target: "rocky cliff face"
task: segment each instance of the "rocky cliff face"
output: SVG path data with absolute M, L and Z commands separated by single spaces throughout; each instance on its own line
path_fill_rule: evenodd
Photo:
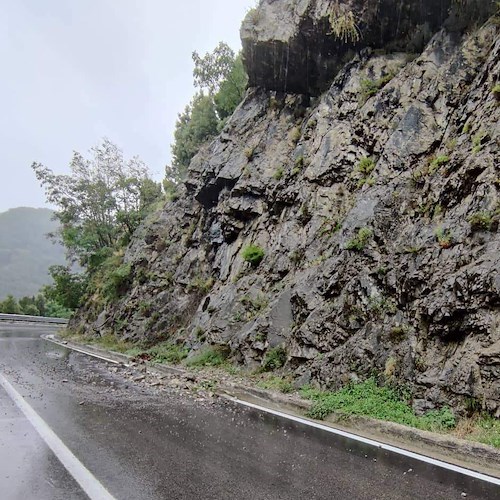
M 462 32 L 447 28 L 449 2 L 366 2 L 345 2 L 348 8 L 366 7 L 359 15 L 360 40 L 330 43 L 322 18 L 335 1 L 263 1 L 255 14 L 253 30 L 246 19 L 242 30 L 247 64 L 253 85 L 220 136 L 195 156 L 179 198 L 149 220 L 138 231 L 124 258 L 133 267 L 133 279 L 122 300 L 103 309 L 99 300 L 90 301 L 78 320 L 84 327 L 119 330 L 123 337 L 154 340 L 170 338 L 196 350 L 207 344 L 226 346 L 234 362 L 257 368 L 268 350 L 283 345 L 287 354 L 287 367 L 301 383 L 315 382 L 333 388 L 375 373 L 412 386 L 417 411 L 449 404 L 460 410 L 474 404 L 500 415 L 500 233 L 499 100 L 492 90 L 500 77 L 500 42 L 498 20 L 494 17 Z M 400 44 L 402 31 L 411 38 L 427 22 L 429 41 L 420 53 L 418 45 Z M 252 243 L 261 247 L 266 255 L 256 267 L 242 260 L 242 249 Z M 392 11 L 364 34 L 365 18 L 376 5 L 380 12 Z M 286 72 L 271 54 L 274 40 L 279 54 L 286 45 L 290 52 Z M 313 61 L 317 66 L 316 79 L 300 80 L 301 71 Z M 391 4 L 401 5 L 405 13 L 395 27 Z M 416 21 L 413 4 L 419 4 Z

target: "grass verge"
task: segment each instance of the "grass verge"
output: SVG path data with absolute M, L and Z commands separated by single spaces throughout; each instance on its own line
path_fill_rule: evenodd
M 353 415 L 363 416 L 381 420 L 394 422 L 424 430 L 435 431 L 446 431 L 452 429 L 456 426 L 456 420 L 450 409 L 446 407 L 439 410 L 433 410 L 422 416 L 417 416 L 410 405 L 408 395 L 402 391 L 394 388 L 378 386 L 374 377 L 363 382 L 349 385 L 337 392 L 326 392 L 305 387 L 301 391 L 302 396 L 313 401 L 313 405 L 308 414 L 312 418 L 323 419 L 333 412 L 346 416 Z

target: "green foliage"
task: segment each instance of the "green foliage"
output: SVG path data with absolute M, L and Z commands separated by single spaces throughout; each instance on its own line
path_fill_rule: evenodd
M 264 389 L 269 389 L 278 391 L 287 394 L 293 392 L 294 388 L 290 377 L 286 377 L 270 376 L 258 382 L 257 386 Z
M 440 167 L 449 163 L 450 159 L 448 156 L 444 155 L 440 155 L 436 157 L 430 162 L 428 171 L 430 174 L 434 174 Z
M 194 291 L 198 292 L 203 295 L 208 294 L 214 285 L 214 281 L 213 277 L 206 277 L 198 275 L 192 279 L 188 285 L 187 290 L 189 293 Z
M 500 84 L 496 84 L 492 89 L 492 92 L 494 96 L 496 99 L 500 99 Z
M 444 249 L 449 249 L 453 244 L 453 236 L 451 230 L 445 231 L 442 227 L 438 227 L 435 231 L 435 235 L 437 240 L 440 247 Z
M 123 263 L 121 254 L 114 254 L 106 259 L 102 264 L 89 286 L 96 290 L 100 290 L 102 296 L 110 302 L 114 302 L 124 294 L 128 288 L 132 280 L 132 268 L 130 263 Z
M 21 310 L 17 301 L 12 295 L 7 295 L 6 299 L 4 301 L 0 302 L 0 313 L 9 314 L 21 314 Z
M 285 365 L 287 357 L 286 350 L 281 345 L 276 347 L 268 350 L 266 353 L 262 362 L 262 371 L 272 371 L 281 368 Z
M 59 304 L 64 308 L 71 310 L 75 310 L 80 306 L 88 284 L 87 276 L 81 273 L 72 273 L 68 267 L 62 266 L 52 266 L 48 269 L 53 280 L 53 285 L 46 286 L 43 291 L 46 298 Z
M 250 263 L 254 267 L 258 266 L 263 259 L 265 254 L 264 250 L 260 247 L 251 243 L 250 245 L 246 246 L 242 251 L 242 256 L 245 261 Z
M 373 233 L 371 229 L 367 227 L 364 227 L 358 230 L 357 236 L 349 241 L 346 246 L 346 249 L 359 251 L 363 250 L 370 239 L 372 237 Z
M 475 424 L 473 430 L 470 435 L 465 437 L 493 447 L 500 448 L 500 419 L 495 418 L 488 415 L 482 415 L 477 418 L 474 423 Z
M 224 124 L 225 120 L 232 115 L 237 106 L 241 103 L 244 97 L 246 88 L 248 81 L 248 77 L 244 68 L 241 54 L 234 59 L 234 63 L 232 68 L 220 85 L 219 91 L 214 96 L 214 100 L 218 116 Z M 219 130 L 223 127 L 219 123 Z
M 475 154 L 476 153 L 480 152 L 484 144 L 487 140 L 489 137 L 489 133 L 481 129 L 472 137 L 472 143 L 473 147 L 472 150 Z
M 378 91 L 382 88 L 394 78 L 394 73 L 389 73 L 376 80 L 365 78 L 361 79 L 360 84 L 360 101 L 363 105 L 368 99 L 368 98 L 378 93 Z
M 267 297 L 260 293 L 255 296 L 250 296 L 246 295 L 241 298 L 240 302 L 245 309 L 246 316 L 246 320 L 250 320 L 259 315 L 259 313 L 267 307 L 269 302 Z M 240 321 L 244 318 L 240 317 Z
M 170 168 L 170 176 L 177 182 L 182 181 L 185 177 L 189 165 L 192 159 L 200 149 L 201 145 L 218 133 L 218 126 L 219 120 L 216 113 L 214 101 L 212 97 L 201 93 L 197 93 L 181 115 L 180 113 L 175 126 L 174 137 L 175 141 L 172 147 L 173 164 Z
M 368 157 L 363 157 L 360 161 L 357 166 L 357 171 L 365 175 L 368 175 L 374 170 L 376 165 L 374 160 L 373 159 Z
M 220 346 L 211 346 L 203 349 L 192 357 L 188 359 L 186 359 L 185 364 L 190 367 L 218 366 L 223 365 L 226 361 L 229 353 L 226 349 Z
M 45 189 L 46 197 L 49 203 L 58 207 L 55 217 L 60 223 L 60 227 L 54 237 L 59 238 L 72 258 L 79 260 L 80 264 L 85 267 L 89 265 L 95 255 L 121 244 L 123 238 L 128 239 L 148 212 L 152 203 L 161 196 L 161 188 L 149 178 L 146 166 L 139 158 L 125 159 L 121 150 L 107 139 L 103 139 L 101 144 L 91 149 L 92 159 L 86 159 L 79 153 L 75 152 L 70 165 L 71 174 L 57 175 L 39 163 L 34 163 L 32 167 L 38 180 Z
M 152 360 L 157 363 L 167 363 L 178 364 L 188 356 L 188 350 L 186 347 L 174 344 L 168 341 L 162 342 L 150 348 L 145 352 L 152 356 Z
M 493 224 L 493 218 L 491 213 L 486 211 L 478 212 L 472 214 L 468 219 L 472 229 L 474 230 L 478 230 L 491 231 Z
M 194 64 L 193 76 L 195 85 L 199 90 L 190 103 L 178 117 L 175 127 L 172 149 L 173 163 L 167 168 L 166 177 L 176 183 L 180 182 L 185 178 L 190 162 L 200 149 L 203 144 L 218 134 L 243 98 L 245 92 L 248 79 L 244 69 L 241 55 L 235 55 L 234 51 L 224 42 L 220 42 L 213 52 L 200 56 L 197 52 L 193 52 L 192 56 Z
M 453 428 L 456 424 L 455 419 L 450 409 L 446 407 L 429 412 L 423 416 L 416 416 L 409 403 L 409 395 L 403 391 L 387 386 L 378 386 L 373 377 L 364 382 L 356 384 L 351 384 L 336 392 L 325 392 L 307 389 L 301 391 L 303 396 L 313 400 L 314 404 L 308 415 L 313 418 L 322 419 L 334 412 L 345 415 L 358 415 L 382 420 L 395 422 L 426 430 L 441 431 Z
M 273 178 L 278 181 L 282 179 L 284 175 L 284 170 L 282 166 L 281 166 L 277 168 L 273 175 Z
M 376 164 L 374 159 L 365 157 L 360 160 L 360 161 L 356 167 L 356 172 L 362 175 L 362 178 L 357 181 L 357 187 L 360 188 L 366 184 L 370 186 L 374 184 L 375 180 L 373 177 L 369 177 L 375 168 Z

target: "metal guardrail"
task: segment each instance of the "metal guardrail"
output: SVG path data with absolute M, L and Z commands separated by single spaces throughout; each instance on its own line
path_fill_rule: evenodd
M 66 319 L 35 316 L 22 315 L 12 314 L 6 314 L 0 313 L 0 322 L 4 321 L 17 322 L 43 323 L 46 324 L 57 324 L 66 325 L 69 321 Z

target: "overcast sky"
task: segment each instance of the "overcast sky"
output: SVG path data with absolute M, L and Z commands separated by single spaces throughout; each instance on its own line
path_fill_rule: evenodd
M 213 50 L 219 41 L 223 40 L 236 50 L 240 49 L 239 28 L 246 11 L 255 4 L 254 0 L 0 0 L 0 56 L 2 76 L 0 80 L 0 212 L 19 206 L 45 206 L 44 195 L 30 168 L 33 161 L 38 161 L 59 173 L 66 172 L 73 150 L 85 153 L 105 136 L 121 147 L 127 156 L 138 155 L 147 163 L 157 179 L 162 179 L 165 164 L 170 161 L 170 149 L 176 117 L 193 95 L 191 54 L 195 49 L 201 54 Z

